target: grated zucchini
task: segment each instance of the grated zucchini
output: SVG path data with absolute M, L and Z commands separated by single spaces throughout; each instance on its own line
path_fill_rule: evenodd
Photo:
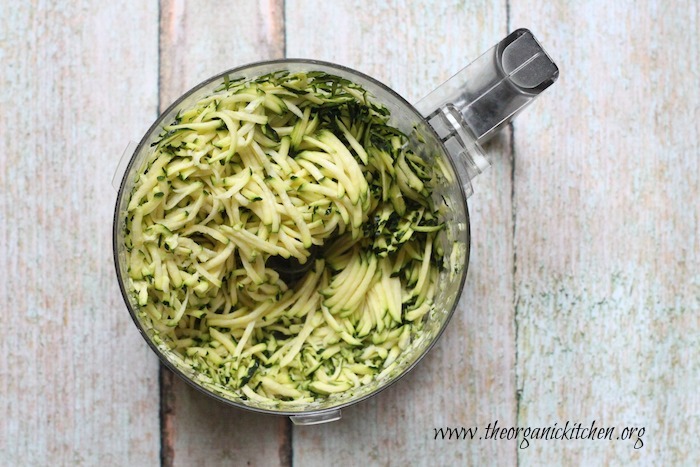
M 295 73 L 277 72 L 249 81 L 224 81 L 216 91 L 180 113 L 163 131 L 140 171 L 128 201 L 125 226 L 130 289 L 143 317 L 160 341 L 178 355 L 183 364 L 196 371 L 200 380 L 221 386 L 221 392 L 261 402 L 301 403 L 325 398 L 356 388 L 387 372 L 419 332 L 434 300 L 440 257 L 433 244 L 442 224 L 430 198 L 434 168 L 410 150 L 407 136 L 389 124 L 389 111 L 374 100 L 362 87 L 342 78 L 321 72 Z M 302 279 L 288 285 L 268 263 L 271 257 L 294 258 L 303 264 L 309 261 L 311 247 L 322 247 L 322 253 Z

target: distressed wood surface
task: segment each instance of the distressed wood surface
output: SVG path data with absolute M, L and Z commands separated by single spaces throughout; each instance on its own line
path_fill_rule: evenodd
M 558 61 L 563 72 L 550 97 L 528 109 L 529 116 L 515 123 L 516 319 L 518 342 L 518 388 L 521 394 L 518 419 L 521 426 L 545 425 L 568 420 L 610 426 L 645 427 L 644 448 L 634 450 L 635 439 L 604 441 L 535 442 L 518 453 L 522 465 L 561 463 L 584 465 L 621 465 L 631 461 L 659 465 L 697 465 L 700 461 L 698 441 L 691 435 L 700 429 L 700 254 L 698 230 L 700 215 L 700 95 L 698 84 L 700 73 L 700 10 L 697 2 L 615 2 L 604 6 L 591 2 L 511 1 L 512 24 L 534 24 Z
M 110 183 L 116 164 L 130 137 L 139 134 L 157 114 L 157 7 L 129 2 L 97 2 L 82 1 L 62 2 L 0 2 L 0 107 L 0 238 L 0 297 L 4 305 L 0 317 L 2 357 L 0 367 L 0 465 L 152 465 L 158 463 L 160 446 L 159 434 L 157 359 L 143 343 L 124 307 L 114 276 L 111 240 L 112 213 L 116 194 Z
M 700 387 L 700 123 L 700 8 L 696 2 L 580 2 L 531 0 L 419 2 L 226 1 L 99 2 L 84 0 L 61 6 L 41 1 L 0 3 L 0 104 L 0 274 L 0 296 L 6 305 L 0 324 L 6 331 L 0 342 L 0 464 L 5 465 L 524 465 L 699 465 Z M 476 180 L 470 204 L 472 243 L 468 279 L 459 308 L 438 345 L 409 376 L 371 400 L 345 410 L 343 420 L 324 426 L 292 427 L 288 420 L 231 409 L 197 392 L 160 367 L 126 312 L 115 281 L 111 256 L 111 219 L 115 194 L 109 182 L 127 140 L 139 138 L 161 109 L 192 86 L 215 73 L 253 61 L 286 56 L 331 60 L 370 74 L 414 102 L 518 26 L 531 28 L 562 69 L 560 80 L 488 147 L 494 166 Z M 434 427 L 484 427 L 498 419 L 499 426 L 542 427 L 571 421 L 589 425 L 645 428 L 641 450 L 630 440 L 532 440 L 526 450 L 513 440 L 434 440 Z

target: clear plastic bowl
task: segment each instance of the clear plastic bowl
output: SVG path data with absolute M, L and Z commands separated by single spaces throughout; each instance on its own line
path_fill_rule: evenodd
M 153 124 L 132 153 L 127 150 L 120 165 L 122 171 L 114 177 L 119 183 L 113 227 L 113 250 L 117 277 L 125 303 L 141 334 L 167 367 L 197 389 L 223 402 L 240 408 L 265 413 L 290 416 L 295 423 L 318 423 L 340 418 L 340 409 L 370 397 L 395 382 L 413 368 L 430 350 L 446 327 L 455 309 L 466 277 L 469 249 L 469 220 L 465 193 L 452 162 L 440 138 L 415 108 L 391 89 L 374 79 L 351 69 L 330 63 L 307 60 L 277 60 L 248 65 L 230 70 L 215 76 L 196 86 L 171 105 Z M 400 356 L 394 369 L 383 378 L 373 380 L 370 384 L 303 405 L 291 405 L 283 403 L 262 403 L 231 395 L 231 390 L 210 383 L 184 364 L 178 354 L 171 350 L 150 326 L 127 287 L 126 260 L 124 238 L 125 212 L 129 196 L 134 186 L 136 174 L 152 150 L 151 144 L 157 140 L 163 126 L 172 122 L 180 109 L 191 107 L 198 100 L 213 93 L 215 88 L 223 83 L 226 76 L 232 81 L 240 78 L 251 79 L 279 70 L 294 72 L 321 71 L 342 77 L 360 85 L 370 92 L 374 99 L 388 108 L 391 113 L 390 124 L 409 134 L 415 129 L 422 137 L 422 143 L 412 140 L 413 150 L 423 158 L 441 158 L 449 173 L 433 194 L 437 206 L 444 206 L 446 228 L 438 238 L 444 254 L 435 306 L 425 317 L 423 330 Z

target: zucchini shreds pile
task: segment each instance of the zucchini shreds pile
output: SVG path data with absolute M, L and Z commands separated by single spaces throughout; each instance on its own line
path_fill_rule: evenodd
M 392 370 L 397 358 L 421 330 L 424 316 L 432 309 L 442 252 L 434 240 L 442 226 L 430 196 L 434 169 L 409 149 L 407 136 L 388 124 L 389 110 L 373 101 L 363 88 L 343 78 L 321 72 L 296 73 L 278 72 L 249 81 L 224 82 L 214 93 L 179 113 L 173 123 L 165 127 L 138 176 L 128 202 L 125 226 L 129 286 L 143 318 L 154 331 L 156 341 L 173 350 L 204 382 L 217 386 L 222 393 L 258 402 L 306 403 L 364 385 Z M 268 263 L 271 258 L 295 258 L 299 263 L 315 262 L 303 278 L 288 285 Z M 311 247 L 319 249 L 318 259 L 309 259 Z

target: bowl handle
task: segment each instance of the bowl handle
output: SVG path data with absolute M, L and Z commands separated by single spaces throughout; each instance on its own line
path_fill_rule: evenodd
M 526 29 L 517 29 L 501 41 L 418 102 L 415 106 L 437 133 L 456 165 L 467 194 L 471 194 L 471 180 L 491 165 L 481 146 L 506 125 L 520 112 L 546 89 L 554 83 L 559 75 L 559 69 L 532 33 Z

